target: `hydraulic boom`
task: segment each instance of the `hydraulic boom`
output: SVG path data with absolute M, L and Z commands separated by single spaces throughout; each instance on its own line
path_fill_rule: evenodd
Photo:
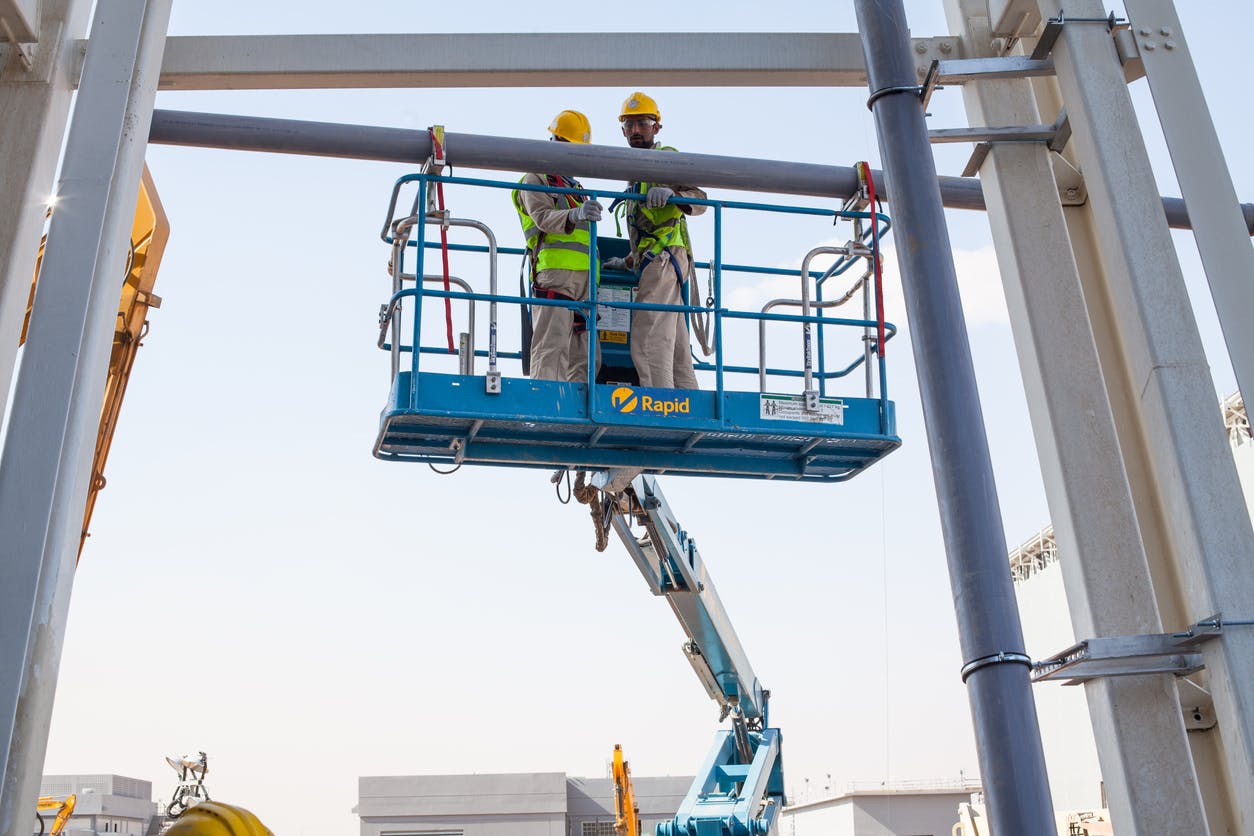
M 767 727 L 767 703 L 769 695 L 756 678 L 693 541 L 677 522 L 654 477 L 638 474 L 623 491 L 606 502 L 612 512 L 611 523 L 654 594 L 666 597 L 687 637 L 682 649 L 709 695 L 720 706 L 720 721 L 731 716 L 732 729 L 719 731 L 714 744 L 674 820 L 658 825 L 657 836 L 748 836 L 772 833 L 784 799 L 780 730 Z M 633 522 L 643 527 L 644 535 L 638 538 L 632 528 Z

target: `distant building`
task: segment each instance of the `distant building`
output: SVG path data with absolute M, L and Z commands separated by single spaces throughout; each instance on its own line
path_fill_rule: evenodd
M 361 836 L 614 836 L 614 785 L 610 778 L 593 779 L 569 777 L 563 772 L 533 773 L 361 777 L 359 781 L 359 800 L 355 811 L 360 818 Z M 645 836 L 652 834 L 657 823 L 673 818 L 692 782 L 692 777 L 633 777 L 632 781 Z
M 942 783 L 930 784 L 913 782 L 851 789 L 844 793 L 787 807 L 782 812 L 778 836 L 950 836 L 953 826 L 958 820 L 959 805 L 971 800 L 972 794 L 980 789 L 979 784 Z
M 157 805 L 152 800 L 152 784 L 148 781 L 111 774 L 88 774 L 84 775 L 49 775 L 43 777 L 39 795 L 63 799 L 71 794 L 77 795 L 74 812 L 64 832 L 65 836 L 95 836 L 99 834 L 129 834 L 133 836 L 148 836 L 151 827 L 157 819 Z

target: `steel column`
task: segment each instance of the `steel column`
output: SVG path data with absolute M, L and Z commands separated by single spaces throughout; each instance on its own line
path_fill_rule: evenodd
M 1126 6 L 1184 200 L 1193 223 L 1193 230 L 1238 385 L 1247 400 L 1254 401 L 1254 329 L 1249 327 L 1248 316 L 1254 309 L 1254 252 L 1212 119 L 1172 0 L 1127 0 Z
M 1061 569 L 1077 638 L 1158 633 L 1162 628 L 1113 417 L 1052 170 L 1049 151 L 1044 144 L 995 145 L 981 168 L 989 214 L 1055 531 L 1063 555 Z M 1112 815 L 1121 833 L 1207 832 L 1206 820 L 1173 678 L 1164 676 L 1093 680 L 1084 685 Z M 1027 80 L 991 80 L 963 88 L 971 124 L 1030 124 L 1040 119 Z M 985 57 L 993 55 L 986 0 L 945 0 L 951 27 L 964 35 L 964 56 Z
M 661 182 L 698 182 L 701 186 L 846 199 L 858 186 L 854 168 L 679 152 L 662 156 L 619 146 L 580 145 L 513 138 L 454 133 L 446 133 L 445 154 L 451 165 L 500 171 L 563 170 L 575 176 L 630 180 L 645 176 Z M 219 114 L 160 110 L 154 113 L 150 141 L 158 144 L 362 159 L 420 164 L 432 154 L 427 131 Z M 982 210 L 986 207 L 978 179 L 942 176 L 937 179 L 945 207 Z M 1183 199 L 1166 197 L 1161 200 L 1169 222 L 1174 228 L 1189 228 Z M 1250 231 L 1254 234 L 1254 204 L 1241 204 Z
M 894 192 L 894 232 L 945 540 L 968 689 L 993 832 L 1023 836 L 1053 836 L 1056 831 L 1021 628 L 1006 556 L 1006 545 L 950 245 L 920 98 L 914 94 L 908 31 L 902 0 L 856 0 L 855 7 L 863 42 L 881 154 Z
M 32 832 L 77 553 L 118 302 L 171 0 L 100 0 L 95 13 L 83 80 L 71 126 L 37 296 L 0 466 L 0 674 L 0 751 L 5 755 L 0 781 L 0 834 Z
M 1137 122 L 1113 42 L 1103 25 L 1073 23 L 1065 25 L 1053 52 L 1057 76 L 1073 129 L 1073 142 L 1085 176 L 1107 284 L 1097 291 L 1108 298 L 1112 335 L 1133 391 L 1129 417 L 1143 434 L 1147 474 L 1158 490 L 1154 507 L 1142 510 L 1159 515 L 1165 524 L 1172 566 L 1158 577 L 1177 578 L 1186 624 L 1219 612 L 1230 618 L 1247 618 L 1254 595 L 1254 535 L 1218 413 L 1212 381 L 1175 252 L 1158 203 L 1151 167 L 1141 135 L 1127 128 Z M 1236 817 L 1236 832 L 1254 831 L 1254 788 L 1248 768 L 1254 757 L 1254 630 L 1235 628 L 1203 647 L 1226 765 L 1224 783 Z M 1096 0 L 1067 0 L 1067 18 L 1099 17 L 1105 10 Z M 1039 0 L 1042 13 L 1053 17 L 1061 13 L 1061 0 Z
M 32 68 L 27 72 L 11 55 L 6 67 L 0 60 L 0 194 L 5 196 L 0 202 L 0 423 L 5 415 L 22 324 L 28 300 L 41 231 L 61 149 L 73 91 L 78 79 L 75 66 L 76 42 L 84 32 L 92 3 L 88 0 L 43 0 L 40 34 Z

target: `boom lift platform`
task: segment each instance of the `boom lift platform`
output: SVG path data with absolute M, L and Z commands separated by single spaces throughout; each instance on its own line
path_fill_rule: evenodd
M 379 346 L 390 352 L 392 388 L 373 453 L 381 459 L 448 465 L 472 464 L 553 469 L 639 468 L 643 472 L 831 482 L 851 478 L 896 448 L 894 405 L 887 397 L 884 344 L 897 330 L 883 319 L 878 267 L 880 242 L 889 225 L 886 217 L 853 202 L 838 210 L 712 200 L 671 199 L 711 208 L 714 237 L 712 261 L 696 263 L 709 273 L 709 298 L 675 306 L 634 303 L 634 275 L 603 269 L 586 302 L 503 294 L 497 281 L 500 255 L 525 256 L 525 250 L 498 246 L 493 230 L 479 221 L 454 217 L 443 203 L 444 187 L 531 190 L 617 200 L 640 200 L 642 195 L 444 176 L 430 163 L 426 172 L 401 177 L 395 185 L 381 236 L 391 247 L 392 295 L 381 311 Z M 498 346 L 498 308 L 552 305 L 589 313 L 589 369 L 597 369 L 593 346 L 599 346 L 603 365 L 584 382 L 562 382 L 503 376 L 501 360 L 524 360 L 525 346 L 507 352 Z M 850 221 L 854 232 L 845 247 L 818 247 L 805 256 L 801 271 L 723 263 L 724 214 L 735 210 Z M 713 375 L 713 390 L 639 388 L 630 365 L 630 317 L 639 309 L 683 311 L 712 358 L 694 367 Z M 800 298 L 773 300 L 757 311 L 727 308 L 729 274 L 795 276 Z M 766 325 L 783 322 L 800 327 L 800 365 L 767 367 Z M 724 325 L 735 321 L 758 324 L 758 365 L 737 365 L 724 353 Z M 486 254 L 489 286 L 486 293 L 448 271 L 449 251 Z M 625 253 L 625 240 L 598 237 L 592 225 L 592 261 Z M 445 344 L 423 343 L 423 322 L 443 313 Z M 836 395 L 828 389 L 862 367 L 864 380 L 854 396 Z M 449 244 L 446 236 L 453 227 L 477 230 L 487 245 Z M 487 350 L 475 340 L 475 304 L 488 304 Z M 469 309 L 469 323 L 454 341 L 451 306 L 457 300 Z M 730 374 L 757 377 L 756 391 L 734 391 L 725 385 Z M 860 298 L 863 307 L 850 318 L 833 317 L 830 310 Z M 800 391 L 768 391 L 768 379 L 801 381 Z M 853 350 L 838 363 L 828 359 L 842 333 Z M 835 255 L 835 263 L 823 272 L 809 270 L 812 258 Z M 444 270 L 429 272 L 427 250 L 440 249 Z M 476 361 L 487 357 L 487 373 L 476 374 Z M 401 196 L 417 190 L 406 211 Z M 439 228 L 438 240 L 429 240 L 428 227 Z M 772 312 L 779 307 L 799 308 L 797 313 Z M 832 295 L 837 279 L 846 283 Z
M 752 836 L 772 833 L 779 813 L 785 802 L 780 731 L 768 726 L 768 692 L 759 684 L 692 538 L 681 528 L 653 476 L 637 475 L 621 493 L 608 498 L 612 525 L 654 594 L 666 598 L 687 636 L 682 649 L 710 697 L 720 706 L 719 722 L 731 716 L 732 729 L 720 730 L 674 820 L 657 825 L 657 836 Z M 633 522 L 645 530 L 641 538 L 632 531 Z

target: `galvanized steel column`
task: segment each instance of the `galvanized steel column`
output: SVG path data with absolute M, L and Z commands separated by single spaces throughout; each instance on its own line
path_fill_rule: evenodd
M 33 66 L 27 71 L 11 54 L 6 66 L 0 66 L 0 196 L 0 322 L 0 420 L 5 412 L 45 214 L 52 188 L 76 80 L 76 42 L 84 34 L 92 3 L 88 0 L 43 0 L 38 44 L 34 48 Z
M 1043 142 L 994 145 L 980 170 L 1046 490 L 1061 557 L 1060 563 L 1072 622 L 1077 638 L 1163 632 L 1116 427 L 1052 168 L 1050 150 Z M 1111 816 L 1121 833 L 1207 832 L 1207 822 L 1172 674 L 1100 678 L 1084 684 Z M 1053 121 L 1057 106 L 1042 116 L 1033 105 L 1031 86 L 1026 79 L 992 79 L 963 87 L 971 125 L 1019 125 Z M 994 57 L 986 0 L 945 0 L 951 27 L 963 36 L 965 58 Z M 1099 804 L 1097 782 L 1092 783 L 1090 799 L 1054 800 L 1059 804 Z M 1036 653 L 1054 653 L 1059 647 L 1032 648 Z
M 70 130 L 42 271 L 0 466 L 0 706 L 0 834 L 32 833 L 77 553 L 118 304 L 168 20 L 172 0 L 101 0 L 96 9 L 83 77 Z
M 1053 50 L 1056 73 L 1072 126 L 1076 155 L 1084 171 L 1106 282 L 1098 291 L 1109 300 L 1108 322 L 1094 322 L 1095 328 L 1108 327 L 1117 345 L 1117 358 L 1132 388 L 1127 417 L 1142 435 L 1146 472 L 1155 489 L 1151 509 L 1165 525 L 1171 566 L 1154 578 L 1183 603 L 1182 623 L 1167 624 L 1173 630 L 1220 612 L 1231 620 L 1250 620 L 1254 599 L 1254 534 L 1220 417 L 1213 383 L 1178 261 L 1157 198 L 1153 174 L 1142 136 L 1130 127 L 1137 121 L 1114 44 L 1103 23 L 1082 23 L 1082 18 L 1101 17 L 1106 9 L 1096 0 L 1067 0 L 1064 28 Z M 1250 764 L 1254 762 L 1254 628 L 1233 625 L 1219 638 L 1201 645 L 1225 760 L 1224 785 L 1236 817 L 1235 832 L 1254 832 L 1254 783 L 1250 779 Z M 1061 0 L 1038 0 L 1043 15 L 1058 16 Z
M 970 699 L 992 831 L 1020 836 L 1053 836 L 1056 832 L 1022 633 L 1006 556 L 1006 545 L 946 224 L 910 51 L 908 26 L 901 0 L 856 0 L 855 5 L 867 64 L 873 108 L 883 161 L 893 196 L 894 233 L 938 497 Z

